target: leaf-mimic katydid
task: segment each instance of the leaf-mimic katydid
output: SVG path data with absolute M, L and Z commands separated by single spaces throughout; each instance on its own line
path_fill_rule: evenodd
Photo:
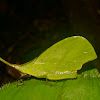
M 86 38 L 85 38 L 81 36 L 73 36 L 64 39 L 56 43 L 43 52 L 40 56 L 33 60 L 27 63 L 20 65 L 15 64 L 11 64 L 4 60 L 0 57 L 0 60 L 6 64 L 12 67 L 13 67 L 23 73 L 25 73 L 34 76 L 38 78 L 45 78 L 51 80 L 59 80 L 69 78 L 76 78 L 77 74 L 77 70 L 80 70 L 83 64 L 89 61 L 93 60 L 97 58 L 97 56 L 93 47 Z

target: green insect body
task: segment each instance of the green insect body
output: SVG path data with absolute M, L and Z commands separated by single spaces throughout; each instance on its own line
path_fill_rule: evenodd
M 25 73 L 34 76 L 38 78 L 45 78 L 51 80 L 59 80 L 69 78 L 76 78 L 77 76 L 77 70 L 80 70 L 83 64 L 89 61 L 93 60 L 97 58 L 97 56 L 94 49 L 91 44 L 90 44 L 88 40 L 81 36 L 73 36 L 64 39 L 56 43 L 49 48 L 45 51 L 38 57 L 35 59 L 31 61 L 21 65 L 11 64 L 1 58 L 0 59 L 1 61 L 10 66 L 13 67 L 23 73 Z

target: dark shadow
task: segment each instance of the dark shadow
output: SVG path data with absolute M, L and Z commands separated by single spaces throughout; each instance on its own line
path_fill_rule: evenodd
M 76 72 L 79 74 L 80 74 L 86 71 L 91 70 L 95 68 L 97 68 L 93 65 L 93 61 L 92 61 L 90 62 L 89 62 L 83 65 L 81 69 Z

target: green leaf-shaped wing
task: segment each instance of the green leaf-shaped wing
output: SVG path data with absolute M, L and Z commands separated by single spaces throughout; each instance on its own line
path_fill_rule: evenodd
M 52 80 L 56 80 L 68 78 L 75 78 L 77 75 L 77 70 L 81 69 L 81 68 L 83 64 L 96 58 L 97 58 L 97 56 L 93 47 L 86 38 L 85 38 L 81 36 L 72 36 L 74 37 L 69 37 L 58 42 L 49 48 L 45 51 L 34 61 L 32 61 L 23 65 L 20 65 L 18 69 L 22 72 L 27 73 L 31 75 L 35 76 L 39 78 L 46 78 Z

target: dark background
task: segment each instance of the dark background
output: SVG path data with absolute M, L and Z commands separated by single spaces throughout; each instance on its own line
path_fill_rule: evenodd
M 15 63 L 20 64 L 24 63 L 36 57 L 41 53 L 47 48 L 56 42 L 69 36 L 78 35 L 84 36 L 86 38 L 90 41 L 95 49 L 98 56 L 98 58 L 96 61 L 97 68 L 100 69 L 99 66 L 99 61 L 100 47 L 99 49 L 100 37 L 100 1 L 98 0 L 0 0 L 0 56 L 6 60 L 11 63 Z M 20 77 L 20 74 L 14 69 L 0 62 L 0 86 L 3 84 L 14 81 Z

